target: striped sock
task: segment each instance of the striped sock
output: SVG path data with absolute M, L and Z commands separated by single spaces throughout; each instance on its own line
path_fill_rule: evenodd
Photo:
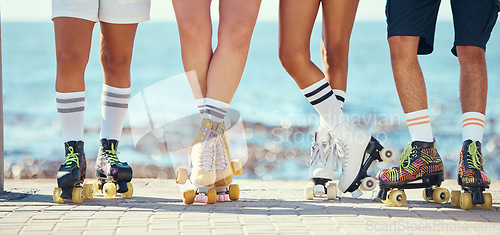
M 421 110 L 405 114 L 406 119 L 409 130 L 411 136 L 411 140 L 414 141 L 433 142 L 433 136 L 430 121 L 429 114 L 427 109 Z
M 483 135 L 484 131 L 485 119 L 485 115 L 481 113 L 477 112 L 467 112 L 462 114 L 462 133 L 463 141 L 469 140 L 482 142 Z
M 338 89 L 333 89 L 333 91 L 338 102 L 342 110 L 345 101 L 346 93 L 345 91 Z M 319 133 L 327 132 L 330 128 L 329 129 L 328 125 L 324 119 L 320 117 L 320 126 L 318 130 Z M 329 133 L 325 133 L 327 134 Z
M 301 91 L 328 125 L 329 129 L 333 129 L 340 123 L 344 120 L 344 116 L 340 106 L 330 86 L 324 78 L 319 81 L 302 90 Z
M 200 98 L 195 100 L 197 106 L 202 119 L 204 119 L 208 118 L 208 113 L 207 108 L 205 104 L 205 98 Z
M 224 102 L 209 98 L 205 98 L 205 104 L 208 116 L 208 118 L 212 121 L 217 123 L 221 123 L 224 119 L 230 106 L 230 105 Z
M 102 113 L 101 129 L 100 138 L 115 140 L 119 141 L 123 127 L 127 112 L 129 99 L 130 99 L 130 88 L 119 88 L 110 86 L 103 84 L 101 109 Z
M 85 91 L 75 92 L 64 93 L 56 92 L 56 104 L 59 116 L 62 133 L 62 137 L 64 142 L 73 141 L 83 141 L 84 131 L 84 120 L 85 98 Z

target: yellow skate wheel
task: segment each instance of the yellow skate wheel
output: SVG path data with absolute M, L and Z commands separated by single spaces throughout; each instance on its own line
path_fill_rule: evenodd
M 458 190 L 453 190 L 451 193 L 451 206 L 454 207 L 460 207 L 460 195 L 462 193 Z
M 183 191 L 183 196 L 182 194 L 183 199 L 183 203 L 188 205 L 189 204 L 193 204 L 195 200 L 196 194 L 194 189 L 187 189 Z
M 91 184 L 84 184 L 83 187 L 83 195 L 84 199 L 93 199 L 94 195 L 93 190 L 94 186 Z
M 449 191 L 445 188 L 438 188 L 433 191 L 433 196 L 434 202 L 441 204 L 443 204 L 447 203 L 450 199 L 451 196 Z
M 229 197 L 231 201 L 234 201 L 239 200 L 240 193 L 239 186 L 238 184 L 233 184 L 229 186 Z
M 460 205 L 461 209 L 467 210 L 471 209 L 472 205 L 472 198 L 470 193 L 461 193 L 460 200 Z
M 187 169 L 183 168 L 178 168 L 176 171 L 176 183 L 179 184 L 185 184 L 187 180 L 188 176 L 188 172 Z
M 84 199 L 83 192 L 83 188 L 81 187 L 74 187 L 72 191 L 72 202 L 76 204 L 78 204 L 83 203 Z
M 217 193 L 215 188 L 210 188 L 206 194 L 207 198 L 208 198 L 207 203 L 208 204 L 215 204 L 217 199 Z
M 233 175 L 241 175 L 242 173 L 242 167 L 241 162 L 238 158 L 237 160 L 233 160 L 231 161 L 231 165 L 233 173 Z
M 314 186 L 311 182 L 311 184 L 308 184 L 305 188 L 305 196 L 306 200 L 313 200 L 314 196 Z
M 131 183 L 129 181 L 127 184 L 128 191 L 124 193 L 121 193 L 121 197 L 127 199 L 127 198 L 131 198 L 133 195 L 133 187 Z
M 336 183 L 327 183 L 326 188 L 327 186 L 327 198 L 328 200 L 332 200 L 336 199 L 337 195 L 337 187 Z
M 54 203 L 58 203 L 60 204 L 64 203 L 64 199 L 60 197 L 61 192 L 61 188 L 54 188 L 53 195 L 53 201 Z
M 433 197 L 432 199 L 427 197 L 426 190 L 425 188 L 422 192 L 422 197 L 423 197 L 425 201 L 433 203 L 431 202 L 435 202 Z M 434 186 L 430 189 L 432 190 L 431 195 L 433 195 L 433 193 L 436 189 L 436 187 Z
M 93 188 L 93 194 L 94 196 L 97 195 L 97 194 L 99 190 L 99 185 L 97 181 L 91 181 L 93 182 L 89 182 L 92 184 Z
M 401 190 L 393 190 L 389 195 L 389 199 L 392 204 L 399 207 L 404 205 L 406 201 L 406 194 Z
M 491 193 L 483 193 L 484 198 L 485 202 L 485 203 L 481 205 L 481 209 L 484 210 L 491 210 L 492 208 L 492 197 Z
M 103 193 L 105 198 L 107 199 L 111 199 L 115 197 L 117 192 L 116 191 L 116 185 L 114 183 L 108 182 L 109 183 L 105 183 L 103 187 Z

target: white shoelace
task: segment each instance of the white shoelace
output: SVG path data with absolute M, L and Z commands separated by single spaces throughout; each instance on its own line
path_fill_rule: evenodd
M 337 138 L 335 138 L 334 141 L 333 141 L 338 155 L 340 159 L 342 159 L 343 164 L 342 167 L 343 170 L 348 167 L 347 166 L 349 161 L 349 154 L 347 146 L 343 141 Z
M 204 140 L 200 158 L 200 166 L 203 171 L 211 171 L 213 170 L 214 162 L 214 156 L 217 138 L 214 137 L 214 133 L 210 131 L 207 135 L 208 138 Z

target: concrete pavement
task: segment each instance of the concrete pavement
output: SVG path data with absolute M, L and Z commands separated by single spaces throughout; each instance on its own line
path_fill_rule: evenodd
M 493 194 L 493 210 L 484 211 L 477 207 L 467 211 L 451 207 L 450 203 L 443 205 L 425 202 L 421 197 L 422 189 L 406 190 L 408 200 L 405 206 L 397 207 L 386 205 L 377 200 L 372 200 L 376 195 L 376 191 L 365 193 L 360 199 L 352 199 L 347 195 L 340 199 L 329 201 L 325 199 L 305 200 L 304 188 L 308 181 L 287 181 L 235 180 L 240 186 L 241 192 L 240 201 L 218 203 L 211 205 L 198 204 L 186 205 L 182 203 L 180 190 L 173 180 L 155 179 L 133 179 L 134 195 L 130 200 L 118 198 L 106 200 L 100 193 L 93 200 L 87 200 L 82 204 L 73 204 L 69 201 L 65 204 L 56 204 L 52 202 L 52 191 L 56 184 L 55 180 L 5 180 L 5 189 L 10 193 L 0 194 L 0 234 L 60 234 L 64 233 L 79 234 L 127 234 L 131 233 L 188 234 L 328 234 L 349 233 L 362 234 L 421 233 L 500 234 L 500 181 L 493 182 L 489 191 Z M 442 185 L 450 190 L 458 188 L 455 180 L 448 180 Z

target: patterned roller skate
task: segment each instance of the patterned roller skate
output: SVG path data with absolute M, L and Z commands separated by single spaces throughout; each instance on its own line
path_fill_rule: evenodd
M 94 195 L 93 192 L 93 188 L 91 184 L 83 184 L 86 176 L 86 160 L 84 152 L 84 143 L 81 141 L 70 141 L 65 143 L 65 149 L 66 157 L 65 162 L 61 165 L 57 174 L 57 178 L 58 188 L 55 188 L 53 194 L 53 201 L 56 203 L 64 203 L 65 199 L 71 199 L 73 203 L 82 203 L 86 199 L 92 199 Z
M 242 171 L 241 160 L 230 160 L 229 139 L 225 127 L 224 123 L 221 123 L 218 128 L 216 132 L 217 136 L 217 143 L 215 153 L 215 165 L 216 177 L 215 186 L 217 193 L 217 201 L 235 201 L 239 199 L 240 192 L 238 184 L 231 184 L 233 175 L 241 175 Z
M 342 173 L 340 177 L 338 188 L 342 193 L 351 192 L 352 197 L 356 198 L 364 194 L 360 191 L 370 191 L 374 190 L 376 186 L 376 182 L 375 178 L 371 177 L 367 174 L 367 170 L 375 160 L 382 161 L 389 161 L 394 159 L 393 149 L 385 148 L 374 138 L 367 132 L 349 124 L 347 121 L 341 123 L 330 132 L 335 143 L 338 155 L 342 161 Z
M 189 177 L 190 181 L 194 186 L 196 188 L 188 188 L 183 191 L 183 202 L 186 204 L 193 204 L 195 201 L 210 204 L 214 204 L 217 199 L 217 192 L 214 186 L 216 180 L 215 163 L 215 153 L 218 139 L 217 132 L 221 125 L 214 125 L 210 119 L 203 119 L 199 129 L 193 141 L 192 147 L 190 151 L 191 161 L 191 173 Z M 186 183 L 188 177 L 186 169 L 181 168 L 177 170 L 176 177 L 176 181 L 180 184 Z
M 490 178 L 485 173 L 483 168 L 484 162 L 481 151 L 481 143 L 478 141 L 467 140 L 463 143 L 463 147 L 460 154 L 460 158 L 458 168 L 458 184 L 462 187 L 463 193 L 458 190 L 452 190 L 451 203 L 453 207 L 460 207 L 465 210 L 469 210 L 473 206 L 479 206 L 484 210 L 490 210 L 492 207 L 492 197 L 491 193 L 483 193 L 489 186 L 491 182 Z
M 423 198 L 428 202 L 435 202 L 440 204 L 444 204 L 448 202 L 450 198 L 450 194 L 447 189 L 439 187 L 444 179 L 444 169 L 442 161 L 435 147 L 435 142 L 426 142 L 414 141 L 406 146 L 404 151 L 400 158 L 400 166 L 380 171 L 378 175 L 380 190 L 377 198 L 386 204 L 398 206 L 403 206 L 406 201 L 406 195 L 403 189 L 409 189 L 424 188 L 423 193 Z
M 337 163 L 338 157 L 335 150 L 335 144 L 328 131 L 316 132 L 314 134 L 311 150 L 311 154 L 309 164 L 309 176 L 312 181 L 305 189 L 305 195 L 307 200 L 312 200 L 316 197 L 320 197 L 326 195 L 328 200 L 334 200 L 337 196 L 337 187 L 335 183 L 330 182 L 333 178 L 334 171 L 338 169 Z
M 116 151 L 119 143 L 117 140 L 100 139 L 100 146 L 98 156 L 96 160 L 96 177 L 98 178 L 98 182 L 92 182 L 94 189 L 94 194 L 97 194 L 97 190 L 101 190 L 106 199 L 111 199 L 115 197 L 117 193 L 120 193 L 122 198 L 131 198 L 133 195 L 133 187 L 130 182 L 133 174 L 132 169 L 127 163 L 119 160 L 117 154 L 120 153 Z

